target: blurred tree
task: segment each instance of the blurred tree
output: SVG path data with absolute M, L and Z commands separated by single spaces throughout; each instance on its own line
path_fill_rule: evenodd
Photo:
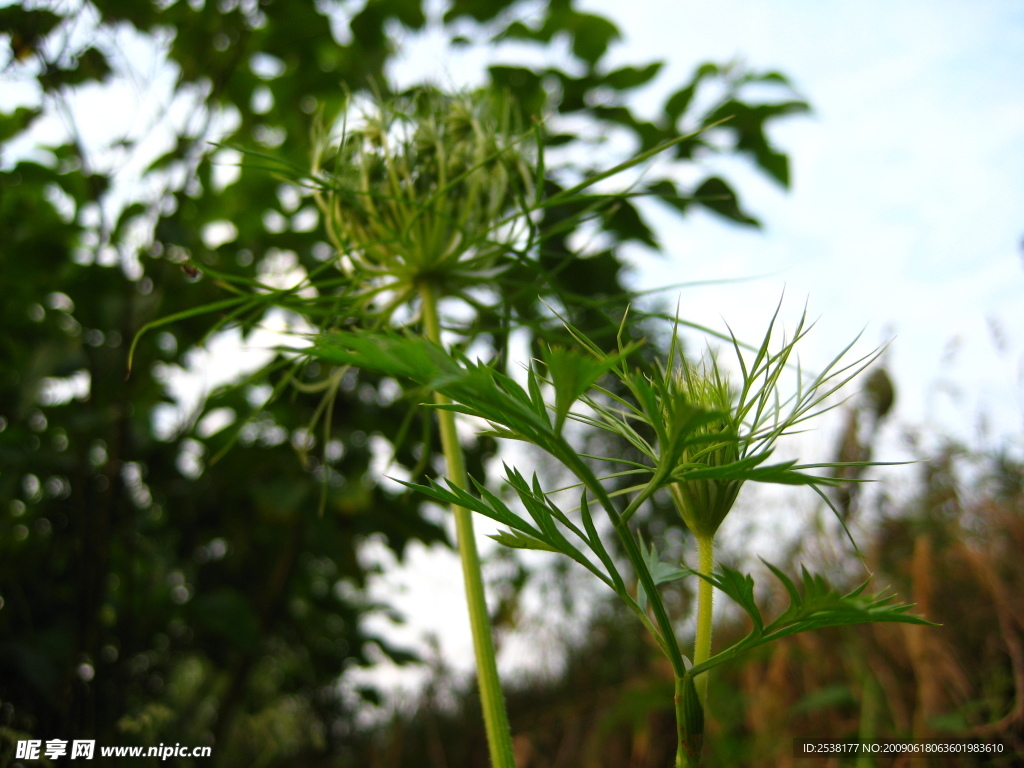
M 648 120 L 626 105 L 627 95 L 657 77 L 661 63 L 610 69 L 605 56 L 620 34 L 612 22 L 560 0 L 545 3 L 457 0 L 440 9 L 419 0 L 313 3 L 273 0 L 19 3 L 0 9 L 0 68 L 7 83 L 0 105 L 0 262 L 4 291 L 0 318 L 0 766 L 8 763 L 17 738 L 95 738 L 99 744 L 215 744 L 215 764 L 309 763 L 345 755 L 348 701 L 335 684 L 347 667 L 372 663 L 374 646 L 401 663 L 412 657 L 367 630 L 362 618 L 388 607 L 369 603 L 361 590 L 374 567 L 360 549 L 371 538 L 401 557 L 409 542 L 446 542 L 444 527 L 412 498 L 381 488 L 370 470 L 378 434 L 393 435 L 408 427 L 407 406 L 367 377 L 343 379 L 326 435 L 313 435 L 320 397 L 283 368 L 182 413 L 171 394 L 175 373 L 188 366 L 210 323 L 192 308 L 224 300 L 221 322 L 249 336 L 262 325 L 295 323 L 287 314 L 256 312 L 236 316 L 218 272 L 270 282 L 293 270 L 314 271 L 332 257 L 308 197 L 223 146 L 244 145 L 302 169 L 308 167 L 313 115 L 336 116 L 347 94 L 386 87 L 390 65 L 404 40 L 430 27 L 458 46 L 492 46 L 496 62 L 479 79 L 513 93 L 526 117 L 546 116 L 550 141 L 564 160 L 549 163 L 548 193 L 613 162 L 610 137 L 625 137 L 636 152 L 729 118 L 722 126 L 675 145 L 674 160 L 689 163 L 715 151 L 741 152 L 782 185 L 788 182 L 785 157 L 765 138 L 769 121 L 805 109 L 780 76 L 706 64 Z M 553 233 L 540 253 L 552 294 L 590 334 L 615 328 L 600 302 L 623 294 L 621 244 L 658 245 L 637 198 L 651 196 L 681 213 L 698 204 L 740 224 L 757 224 L 725 181 L 715 176 L 683 189 L 671 163 L 662 163 L 632 189 L 596 209 L 600 247 L 578 252 L 571 208 L 548 208 L 542 225 Z M 499 347 L 508 312 L 527 322 L 540 317 L 537 290 L 523 290 L 481 322 Z M 131 377 L 126 377 L 126 346 L 147 323 L 169 316 L 178 321 L 142 338 Z M 747 104 L 746 87 L 776 86 L 779 100 Z M 405 442 L 395 459 L 407 467 L 432 465 Z M 543 52 L 546 63 L 533 68 L 518 64 L 523 46 Z M 470 473 L 482 478 L 485 441 L 470 455 Z M 285 393 L 248 420 L 269 395 L 267 383 Z M 214 467 L 207 460 L 238 439 Z

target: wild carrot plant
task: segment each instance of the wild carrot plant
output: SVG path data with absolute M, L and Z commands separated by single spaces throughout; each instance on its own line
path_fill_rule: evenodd
M 388 322 L 397 309 L 418 304 L 423 337 L 436 345 L 443 343 L 439 300 L 456 296 L 472 306 L 478 299 L 475 293 L 489 284 L 524 238 L 522 210 L 527 209 L 533 181 L 524 145 L 530 137 L 514 133 L 509 106 L 492 96 L 450 97 L 435 91 L 421 91 L 403 104 L 377 105 L 355 126 L 346 126 L 340 138 L 321 140 L 312 174 L 325 182 L 316 195 L 330 236 L 343 260 L 342 268 L 358 286 L 352 294 L 361 315 L 377 316 L 379 325 Z M 515 768 L 511 739 L 489 622 L 482 574 L 470 510 L 456 503 L 452 508 L 470 618 L 479 685 L 492 765 L 502 768 Z M 436 417 L 449 478 L 457 487 L 468 488 L 464 456 L 457 436 L 454 415 L 441 408 Z M 438 406 L 449 404 L 445 393 L 434 393 Z
M 785 589 L 790 605 L 777 617 L 766 621 L 755 602 L 753 577 L 722 565 L 715 567 L 714 538 L 745 482 L 805 485 L 817 490 L 836 483 L 833 463 L 771 462 L 775 442 L 831 406 L 831 396 L 873 360 L 872 356 L 845 363 L 845 350 L 818 374 L 809 378 L 798 371 L 795 393 L 781 392 L 782 375 L 794 364 L 794 350 L 807 331 L 803 318 L 792 337 L 777 343 L 774 317 L 761 344 L 750 351 L 733 341 L 741 378 L 734 387 L 711 354 L 698 366 L 685 358 L 676 335 L 662 358 L 646 370 L 633 364 L 636 344 L 622 344 L 609 354 L 579 331 L 568 326 L 570 347 L 551 347 L 527 370 L 525 386 L 493 366 L 449 352 L 426 339 L 405 335 L 344 332 L 320 335 L 309 354 L 320 361 L 363 367 L 413 381 L 448 398 L 435 408 L 485 420 L 490 435 L 533 444 L 572 475 L 579 499 L 567 507 L 564 489 L 545 488 L 537 474 L 506 465 L 505 480 L 519 501 L 514 506 L 482 483 L 408 484 L 435 500 L 482 514 L 508 528 L 495 538 L 506 546 L 557 552 L 577 562 L 618 595 L 652 636 L 673 669 L 678 732 L 677 767 L 700 765 L 709 671 L 758 646 L 789 635 L 822 627 L 871 622 L 927 623 L 885 593 L 867 593 L 867 582 L 845 595 L 804 569 L 799 585 L 775 566 L 766 564 Z M 692 531 L 698 547 L 697 569 L 662 560 L 655 543 L 644 543 L 631 523 L 639 509 L 663 488 L 669 490 L 683 523 Z M 694 649 L 690 654 L 681 645 L 658 586 L 690 576 L 700 580 Z M 712 653 L 712 589 L 731 597 L 749 615 L 754 627 L 743 640 Z M 640 461 L 585 454 L 564 427 L 569 420 L 611 433 L 633 446 Z M 615 538 L 629 565 L 617 562 L 609 536 Z M 631 481 L 627 488 L 614 490 L 612 484 L 627 476 Z M 603 515 L 610 527 L 599 522 L 595 513 Z
M 615 203 L 614 196 L 586 193 L 592 185 L 642 163 L 689 137 L 677 137 L 554 195 L 544 196 L 545 167 L 540 124 L 525 129 L 517 124 L 508 101 L 488 91 L 451 95 L 426 87 L 398 97 L 354 101 L 337 133 L 322 125 L 310 172 L 284 164 L 272 156 L 248 152 L 248 157 L 313 195 L 337 255 L 287 289 L 275 288 L 205 268 L 204 272 L 235 296 L 151 324 L 139 332 L 208 312 L 224 313 L 209 333 L 277 306 L 305 317 L 314 328 L 313 341 L 341 326 L 376 332 L 395 327 L 410 329 L 431 348 L 441 349 L 445 329 L 455 333 L 474 327 L 471 321 L 461 328 L 442 312 L 442 301 L 458 301 L 473 314 L 493 303 L 514 304 L 509 285 L 501 279 L 513 268 L 530 277 L 513 290 L 527 291 L 532 302 L 545 293 L 549 281 L 534 259 L 543 236 L 536 223 L 543 209 L 561 205 L 576 210 L 560 222 L 567 228 Z M 477 665 L 477 675 L 492 766 L 515 768 L 511 736 L 498 674 L 470 508 L 454 502 L 453 511 Z M 448 393 L 434 388 L 438 430 L 450 484 L 468 494 L 470 485 Z M 332 405 L 346 368 L 335 368 L 317 388 L 326 390 L 318 413 L 329 430 Z M 274 396 L 290 383 L 305 389 L 292 373 L 282 378 Z M 274 366 L 294 366 L 295 355 L 287 355 Z
M 698 766 L 703 736 L 708 671 L 744 652 L 778 638 L 819 627 L 876 621 L 924 623 L 882 594 L 867 594 L 865 584 L 845 595 L 804 570 L 801 588 L 777 568 L 768 566 L 786 589 L 791 605 L 767 622 L 754 602 L 752 577 L 715 563 L 715 536 L 747 481 L 822 487 L 835 484 L 834 465 L 770 461 L 777 440 L 830 406 L 830 397 L 871 361 L 870 357 L 844 363 L 846 349 L 815 377 L 797 373 L 795 393 L 783 394 L 780 384 L 807 329 L 802 319 L 791 339 L 778 342 L 774 317 L 761 344 L 749 349 L 732 340 L 741 376 L 733 385 L 712 355 L 699 364 L 687 359 L 676 334 L 654 365 L 639 365 L 624 311 L 619 346 L 610 353 L 568 323 L 564 346 L 548 346 L 527 371 L 524 387 L 496 364 L 470 361 L 455 347 L 446 349 L 444 331 L 468 330 L 443 314 L 442 301 L 457 301 L 477 313 L 509 298 L 503 277 L 515 268 L 533 278 L 515 289 L 540 294 L 548 281 L 533 258 L 547 235 L 537 225 L 540 211 L 561 205 L 576 211 L 559 226 L 568 227 L 614 203 L 616 197 L 589 192 L 595 184 L 639 165 L 691 136 L 674 138 L 556 194 L 545 196 L 544 146 L 539 126 L 517 126 L 508 103 L 485 93 L 450 95 L 423 88 L 396 100 L 377 100 L 346 111 L 340 135 L 323 128 L 311 173 L 259 156 L 291 183 L 306 187 L 316 200 L 337 255 L 284 290 L 206 270 L 235 296 L 155 323 L 144 329 L 211 311 L 225 313 L 213 330 L 276 305 L 305 316 L 315 329 L 306 348 L 290 350 L 278 366 L 317 360 L 329 368 L 321 413 L 329 426 L 331 406 L 344 372 L 352 367 L 413 382 L 431 393 L 448 474 L 445 484 L 406 484 L 453 509 L 477 664 L 478 679 L 492 767 L 515 768 L 511 736 L 498 674 L 472 520 L 475 511 L 507 527 L 496 539 L 507 546 L 558 552 L 579 563 L 619 596 L 651 635 L 673 669 L 679 738 L 676 766 Z M 492 436 L 531 443 L 572 475 L 579 500 L 566 507 L 563 492 L 544 487 L 536 474 L 507 466 L 505 480 L 519 501 L 515 509 L 478 479 L 468 477 L 454 419 L 461 413 L 484 419 Z M 662 560 L 655 542 L 642 542 L 635 527 L 635 513 L 665 488 L 698 545 L 697 569 Z M 699 579 L 695 648 L 683 649 L 658 586 L 688 577 Z M 713 589 L 733 598 L 750 616 L 754 627 L 744 640 L 713 654 L 711 637 Z M 587 455 L 565 428 L 568 421 L 609 433 L 633 446 L 640 460 Z M 285 375 L 277 391 L 295 378 Z

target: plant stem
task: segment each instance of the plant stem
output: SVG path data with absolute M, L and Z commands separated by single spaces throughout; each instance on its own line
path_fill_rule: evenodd
M 676 678 L 684 676 L 686 669 L 673 627 L 663 602 L 656 598 L 658 594 L 657 587 L 640 551 L 635 538 L 607 492 L 587 465 L 563 438 L 559 438 L 557 447 L 553 453 L 593 494 L 608 515 L 627 556 L 647 594 L 651 596 L 650 605 L 657 622 L 657 632 L 642 611 L 640 617 L 668 657 Z M 629 604 L 638 605 L 628 597 L 620 576 L 612 569 L 612 575 L 617 591 Z M 658 481 L 654 479 L 640 494 L 645 498 L 651 494 Z
M 498 674 L 494 647 L 485 596 L 481 565 L 474 534 L 471 512 L 463 507 L 453 505 L 457 542 L 461 560 L 477 668 L 478 683 L 492 768 L 515 768 L 514 754 L 503 694 Z M 463 489 L 469 489 L 464 456 L 455 427 L 455 413 L 438 408 L 437 416 L 441 441 L 450 481 Z M 441 345 L 441 331 L 438 313 L 438 298 L 436 286 L 425 280 L 420 286 L 426 338 Z M 450 404 L 450 398 L 435 392 L 435 402 L 439 405 Z
M 693 662 L 695 666 L 710 659 L 712 629 L 713 599 L 713 586 L 701 578 L 698 589 L 698 605 L 696 635 Z M 698 572 L 708 576 L 713 575 L 714 563 L 714 536 L 696 536 L 698 552 Z M 695 684 L 702 706 L 706 706 L 708 672 L 702 672 L 695 679 Z
M 681 676 L 675 675 L 675 694 L 674 698 L 677 726 L 677 748 L 675 768 L 699 768 L 703 741 L 704 723 L 703 709 L 692 679 L 686 675 Z
M 707 692 L 707 671 L 693 677 L 688 673 L 675 675 L 675 706 L 677 726 L 677 750 L 675 768 L 699 768 L 702 749 Z M 701 578 L 698 590 L 698 613 L 693 665 L 701 664 L 710 658 L 713 604 L 713 587 Z M 707 536 L 696 535 L 698 551 L 698 571 L 702 574 L 711 575 L 714 567 L 713 535 Z

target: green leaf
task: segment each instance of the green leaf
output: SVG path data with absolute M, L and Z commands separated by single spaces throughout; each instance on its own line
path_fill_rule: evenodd
M 546 347 L 544 353 L 544 361 L 555 392 L 555 433 L 560 434 L 566 418 L 572 405 L 620 360 L 620 356 L 601 359 L 590 356 L 585 356 L 574 350 L 557 347 Z
M 546 404 L 543 397 L 540 384 L 540 379 L 536 371 L 531 367 L 527 373 L 527 381 L 530 401 L 539 417 L 549 422 Z M 560 424 L 557 429 L 560 430 Z
M 352 365 L 379 373 L 408 379 L 451 398 L 454 404 L 439 407 L 477 417 L 509 430 L 502 436 L 547 445 L 556 437 L 546 416 L 538 412 L 537 405 L 518 383 L 487 365 L 455 359 L 439 346 L 423 338 L 389 333 L 367 332 L 335 332 L 319 334 L 310 348 L 292 350 L 326 362 Z
M 610 43 L 622 36 L 615 24 L 603 17 L 595 15 L 576 13 L 573 18 L 573 41 L 572 48 L 575 55 L 592 66 L 605 54 Z
M 679 190 L 673 181 L 666 179 L 661 179 L 649 185 L 648 189 L 648 193 L 654 195 L 663 202 L 670 206 L 680 213 L 686 213 L 693 202 L 692 197 L 681 195 Z
M 27 107 L 18 107 L 11 113 L 0 114 L 0 143 L 6 142 L 25 130 L 42 114 L 41 110 Z
M 534 538 L 541 538 L 542 534 L 523 519 L 517 515 L 495 496 L 489 495 L 486 500 L 474 496 L 467 491 L 451 483 L 447 489 L 431 481 L 426 485 L 402 481 L 398 481 L 404 485 L 448 506 L 459 506 L 469 509 Z
M 534 536 L 586 568 L 612 589 L 621 594 L 621 578 L 594 530 L 585 499 L 581 499 L 581 513 L 586 531 L 582 530 L 546 496 L 535 474 L 532 485 L 515 469 L 505 465 L 506 479 L 528 510 L 542 532 Z M 559 528 L 556 522 L 568 530 L 581 541 L 596 555 L 608 571 L 603 571 L 599 568 L 573 544 L 566 537 Z
M 158 6 L 150 3 L 126 3 L 121 0 L 91 0 L 93 4 L 106 21 L 127 20 L 139 30 L 149 30 L 159 16 Z
M 478 22 L 484 22 L 492 20 L 511 4 L 510 0 L 490 0 L 486 1 L 478 0 L 453 0 L 444 17 L 445 23 L 452 23 L 464 17 L 468 17 Z
M 644 220 L 634 204 L 622 196 L 603 213 L 603 222 L 606 230 L 618 236 L 619 240 L 624 242 L 632 240 L 642 243 L 652 249 L 658 249 L 658 244 L 654 233 Z
M 657 76 L 665 62 L 654 62 L 644 67 L 627 66 L 612 71 L 604 77 L 604 85 L 618 90 L 626 90 L 638 87 L 645 84 Z
M 383 374 L 410 379 L 418 383 L 434 382 L 439 388 L 448 382 L 460 379 L 466 372 L 443 348 L 423 338 L 415 338 L 387 332 L 339 332 L 318 334 L 310 351 L 317 358 L 325 361 L 356 366 Z
M 531 118 L 543 115 L 547 98 L 541 75 L 527 68 L 504 65 L 494 65 L 487 68 L 491 81 L 497 91 L 510 94 L 519 112 L 519 118 L 524 124 Z
M 77 69 L 86 79 L 94 81 L 101 81 L 111 74 L 112 70 L 106 57 L 99 49 L 92 47 L 86 50 L 79 56 L 77 64 Z
M 389 9 L 394 17 L 398 19 L 403 25 L 411 29 L 420 29 L 426 24 L 426 16 L 423 9 L 421 0 L 391 0 L 389 4 Z
M 516 492 L 536 524 L 536 528 L 511 510 L 498 496 L 473 478 L 472 482 L 481 496 L 477 497 L 449 481 L 447 490 L 431 481 L 427 485 L 400 481 L 404 485 L 446 505 L 460 506 L 508 526 L 510 530 L 492 536 L 498 543 L 514 548 L 548 551 L 563 554 L 583 566 L 612 589 L 616 589 L 611 579 L 564 536 L 557 526 L 556 519 L 582 541 L 592 548 L 611 573 L 616 573 L 599 541 L 595 549 L 584 533 L 546 498 L 535 477 L 532 488 L 519 472 L 505 465 L 507 480 Z
M 805 101 L 795 100 L 777 103 L 751 105 L 735 100 L 729 100 L 710 115 L 708 119 L 729 118 L 725 125 L 727 129 L 736 135 L 736 149 L 751 156 L 760 167 L 783 186 L 789 187 L 789 172 L 787 156 L 773 148 L 768 141 L 765 131 L 765 125 L 768 120 L 777 117 L 808 112 L 809 108 Z
M 660 561 L 660 556 L 653 541 L 648 550 L 645 548 L 641 539 L 640 544 L 641 551 L 644 555 L 645 562 L 655 584 L 667 583 L 691 575 L 690 569 L 671 563 Z
M 561 551 L 543 541 L 517 531 L 505 531 L 488 536 L 492 539 L 504 546 L 515 549 L 525 549 L 538 551 L 559 552 Z
M 709 177 L 693 193 L 694 201 L 723 217 L 747 226 L 760 227 L 760 222 L 742 210 L 739 205 L 738 197 L 729 185 L 719 177 Z
M 644 544 L 643 539 L 639 538 L 639 548 L 643 558 L 644 564 L 650 574 L 655 585 L 674 581 L 692 575 L 692 570 L 674 564 L 660 561 L 660 556 L 653 541 L 648 549 Z M 648 604 L 649 598 L 641 582 L 637 583 L 637 601 L 641 608 L 645 610 Z
M 756 604 L 754 593 L 754 582 L 751 576 L 725 566 L 721 565 L 719 574 L 711 578 L 699 573 L 693 572 L 722 591 L 743 607 L 754 623 L 754 631 L 758 633 L 762 632 L 764 624 L 760 611 Z
M 678 90 L 666 101 L 664 110 L 670 125 L 675 125 L 678 120 L 688 108 L 702 80 L 708 77 L 717 75 L 721 72 L 717 65 L 711 64 L 705 64 L 698 69 L 690 83 Z
M 514 21 L 492 38 L 492 42 L 496 43 L 507 39 L 516 40 L 524 40 L 535 41 L 540 40 L 540 32 L 532 28 L 520 21 Z
M 692 572 L 739 603 L 751 618 L 754 627 L 744 639 L 693 668 L 690 673 L 698 674 L 730 660 L 751 649 L 789 635 L 826 627 L 866 623 L 901 623 L 936 626 L 932 623 L 908 612 L 913 606 L 909 604 L 892 604 L 893 596 L 883 591 L 872 594 L 866 594 L 867 581 L 845 595 L 832 587 L 825 578 L 802 569 L 802 590 L 778 568 L 766 562 L 764 563 L 781 582 L 789 597 L 789 605 L 778 617 L 766 625 L 755 602 L 753 593 L 754 583 L 752 577 L 721 565 L 718 573 L 711 575 Z
M 688 674 L 676 683 L 677 691 L 677 707 L 679 711 L 677 718 L 680 730 L 679 739 L 686 753 L 687 764 L 693 768 L 699 768 L 702 749 L 705 723 L 704 710 L 695 686 L 692 674 Z
M 54 67 L 48 68 L 39 78 L 39 82 L 45 90 L 52 91 L 62 87 L 75 86 L 88 82 L 101 82 L 112 72 L 111 68 L 104 54 L 97 48 L 88 48 L 79 55 L 71 68 L 66 69 Z
M 0 29 L 6 34 L 11 35 L 11 43 L 14 55 L 19 59 L 25 58 L 33 52 L 34 47 L 62 21 L 62 17 L 48 10 L 36 9 L 28 10 L 16 4 L 0 9 Z

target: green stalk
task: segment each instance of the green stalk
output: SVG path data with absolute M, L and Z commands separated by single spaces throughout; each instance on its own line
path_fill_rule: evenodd
M 858 740 L 862 742 L 870 741 L 877 738 L 877 727 L 882 701 L 882 692 L 876 679 L 864 659 L 858 659 L 856 665 L 864 681 L 859 722 Z M 867 752 L 862 752 L 858 757 L 854 768 L 874 768 L 876 763 L 873 757 Z
M 680 676 L 676 675 L 675 680 L 675 694 L 674 698 L 677 726 L 677 749 L 675 768 L 699 768 L 702 748 L 704 727 L 704 712 L 692 678 L 688 675 Z
M 452 510 L 455 518 L 457 541 L 461 560 L 475 654 L 479 688 L 492 768 L 516 768 L 510 728 L 496 663 L 496 658 L 486 602 L 480 561 L 474 534 L 471 512 L 463 507 L 453 505 Z M 438 408 L 437 415 L 440 435 L 450 481 L 462 489 L 470 489 L 462 448 L 457 436 L 454 412 Z M 438 300 L 436 286 L 425 280 L 420 286 L 426 338 L 441 345 L 441 331 L 437 308 Z M 435 392 L 435 402 L 439 405 L 450 404 L 450 398 Z
M 713 597 L 713 586 L 701 578 L 698 589 L 698 610 L 693 665 L 697 665 L 707 661 L 710 657 L 712 630 Z M 698 559 L 698 572 L 711 577 L 714 567 L 714 537 L 697 535 Z M 696 676 L 695 684 L 702 706 L 706 706 L 707 694 L 707 671 Z
M 695 768 L 699 767 L 703 741 L 704 719 L 707 700 L 707 670 L 694 677 L 688 674 L 682 676 L 676 675 L 675 686 L 675 704 L 678 733 L 676 768 Z M 710 659 L 713 609 L 713 587 L 701 578 L 698 590 L 698 612 L 693 664 L 698 665 Z M 698 571 L 702 574 L 709 575 L 713 574 L 714 558 L 713 536 L 696 535 L 698 551 Z
M 592 491 L 600 504 L 607 512 L 626 554 L 647 594 L 651 596 L 650 606 L 655 615 L 659 632 L 651 632 L 667 655 L 677 679 L 685 675 L 685 664 L 674 634 L 673 626 L 662 601 L 654 598 L 658 595 L 657 587 L 631 532 L 606 491 L 588 466 L 563 438 L 559 436 L 553 454 L 582 481 L 584 486 Z M 630 602 L 620 578 L 613 570 L 617 590 L 624 599 Z M 648 483 L 640 495 L 645 498 L 656 488 L 657 478 Z M 649 630 L 653 627 L 644 615 L 640 618 Z

